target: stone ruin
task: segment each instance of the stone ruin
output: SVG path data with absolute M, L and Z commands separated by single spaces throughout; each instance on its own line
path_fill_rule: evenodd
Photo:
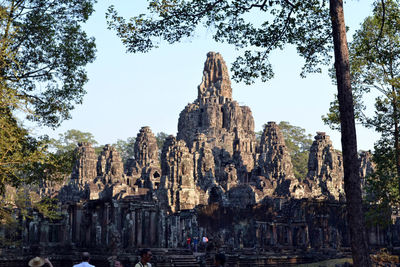
M 249 107 L 240 105 L 232 98 L 232 89 L 226 65 L 221 54 L 210 52 L 207 56 L 197 98 L 180 113 L 176 137 L 171 135 L 166 139 L 163 147 L 159 149 L 154 135 L 149 127 L 141 127 L 134 146 L 134 158 L 127 161 L 124 165 L 117 150 L 107 144 L 98 157 L 89 143 L 80 143 L 76 150 L 77 160 L 69 180 L 61 188 L 42 188 L 42 193 L 50 192 L 59 198 L 62 220 L 54 222 L 36 216 L 29 220 L 24 219 L 21 235 L 25 255 L 29 255 L 29 247 L 39 246 L 48 253 L 55 253 L 61 263 L 70 263 L 77 258 L 71 251 L 89 250 L 93 252 L 96 266 L 101 266 L 109 256 L 118 256 L 128 262 L 133 262 L 137 259 L 131 257 L 132 252 L 142 247 L 151 247 L 158 266 L 173 266 L 174 258 L 170 251 L 184 247 L 186 238 L 207 236 L 211 240 L 206 249 L 210 252 L 222 249 L 228 253 L 229 267 L 244 261 L 257 267 L 269 263 L 291 263 L 312 261 L 319 257 L 336 257 L 349 250 L 349 236 L 344 205 L 342 154 L 333 148 L 329 136 L 322 132 L 318 132 L 310 149 L 307 177 L 295 177 L 292 162 L 281 131 L 275 122 L 267 122 L 260 140 L 256 140 L 253 117 Z M 400 220 L 387 232 L 378 227 L 369 228 L 369 241 L 372 246 L 400 246 Z M 361 153 L 360 158 L 360 173 L 362 178 L 374 170 L 368 153 Z M 193 266 L 206 266 L 207 260 L 195 259 L 192 254 L 179 250 Z M 272 256 L 271 252 L 279 252 L 282 258 Z

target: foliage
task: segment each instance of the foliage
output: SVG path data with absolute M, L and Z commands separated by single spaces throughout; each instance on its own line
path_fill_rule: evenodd
M 377 165 L 377 171 L 371 178 L 369 186 L 376 196 L 378 205 L 389 205 L 392 201 L 386 198 L 398 198 L 391 192 L 396 186 L 397 179 L 397 190 L 400 191 L 400 145 L 399 141 L 400 135 L 399 125 L 400 113 L 400 33 L 400 2 L 396 0 L 387 0 L 383 6 L 381 1 L 375 4 L 372 16 L 366 18 L 362 25 L 361 29 L 356 32 L 350 47 L 350 56 L 353 94 L 355 102 L 356 118 L 365 126 L 373 129 L 381 134 L 381 140 L 375 145 L 374 160 Z M 364 113 L 366 107 L 364 100 L 368 97 L 372 89 L 379 94 L 375 101 L 375 114 L 368 118 Z M 339 114 L 337 100 L 331 103 L 330 113 L 323 120 L 332 127 L 336 127 L 339 122 L 338 115 Z
M 43 217 L 50 220 L 56 220 L 61 218 L 58 209 L 57 200 L 47 197 L 40 196 L 37 185 L 30 185 L 24 184 L 17 188 L 9 186 L 7 186 L 7 192 L 0 197 L 0 202 L 1 206 L 0 211 L 0 219 L 1 229 L 4 235 L 0 236 L 0 247 L 5 247 L 19 245 L 21 240 L 22 222 L 24 221 L 33 219 L 33 213 L 37 212 Z
M 134 147 L 136 141 L 136 137 L 128 137 L 126 141 L 120 139 L 115 143 L 111 146 L 115 147 L 120 154 L 122 159 L 124 163 L 128 160 L 126 159 L 134 158 L 135 154 Z M 157 142 L 159 155 L 159 160 L 161 156 L 161 151 L 165 140 L 168 136 L 169 135 L 163 132 L 158 132 L 155 137 Z
M 399 33 L 400 29 L 399 0 L 386 0 L 384 12 L 381 2 L 376 3 L 373 12 L 373 16 L 367 17 L 363 23 L 361 29 L 357 31 L 353 37 L 353 41 L 350 45 L 349 51 L 350 55 L 353 94 L 355 103 L 356 118 L 367 127 L 372 127 L 379 131 L 379 122 L 374 122 L 375 118 L 369 118 L 364 114 L 366 107 L 364 101 L 365 94 L 374 89 L 381 94 L 376 101 L 376 112 L 387 112 L 388 105 L 391 105 L 397 96 L 397 90 L 400 86 L 400 38 Z M 336 128 L 340 121 L 338 115 L 338 102 L 337 99 L 331 103 L 330 112 L 323 118 L 325 123 L 331 126 L 331 128 Z M 384 13 L 384 22 L 382 25 L 383 15 Z
M 285 144 L 288 149 L 291 156 L 295 177 L 301 178 L 305 178 L 307 174 L 308 170 L 308 161 L 310 148 L 313 142 L 311 134 L 306 134 L 304 129 L 300 127 L 292 125 L 282 120 L 279 124 L 279 128 L 280 128 L 285 139 Z
M 92 144 L 92 146 L 96 146 L 98 143 L 94 138 L 93 134 L 92 134 L 88 132 L 84 132 L 74 129 L 70 129 L 64 133 L 60 134 L 58 139 L 53 139 L 52 138 L 51 143 L 57 151 L 58 152 L 72 151 L 76 148 L 78 143 L 82 142 L 86 142 Z
M 159 150 L 159 155 L 160 157 L 161 153 L 164 143 L 166 139 L 166 138 L 170 135 L 164 132 L 160 132 L 156 134 L 157 145 Z
M 385 226 L 391 223 L 391 217 L 392 209 L 397 207 L 398 208 L 400 204 L 400 195 L 398 190 L 398 186 L 395 151 L 393 145 L 394 140 L 390 138 L 383 138 L 375 144 L 375 152 L 374 150 L 373 160 L 376 164 L 375 170 L 366 180 L 366 192 L 367 190 L 366 201 L 372 206 L 367 213 L 367 220 L 371 225 L 379 224 Z
M 4 193 L 6 184 L 9 184 L 13 186 L 18 186 L 23 183 L 30 182 L 31 177 L 27 175 L 21 175 L 31 171 L 36 163 L 43 163 L 46 158 L 44 144 L 29 136 L 27 130 L 19 126 L 16 120 L 8 109 L 0 109 L 0 188 L 0 195 Z
M 134 146 L 136 139 L 135 137 L 128 137 L 126 141 L 124 140 L 118 139 L 117 142 L 112 145 L 112 146 L 116 148 L 116 150 L 120 153 L 122 160 L 124 163 L 129 159 L 134 157 Z
M 55 165 L 60 167 L 59 168 L 63 170 L 63 173 L 59 173 L 59 180 L 65 179 L 72 171 L 74 165 L 76 161 L 75 149 L 76 149 L 78 143 L 83 142 L 89 143 L 93 145 L 97 154 L 101 148 L 94 146 L 99 143 L 94 139 L 93 133 L 86 132 L 82 132 L 78 130 L 74 129 L 70 129 L 64 133 L 59 134 L 59 138 L 49 140 L 49 147 L 53 152 L 51 153 L 53 160 L 46 168 L 51 168 Z
M 330 58 L 329 52 L 332 48 L 329 10 L 328 1 L 311 0 L 305 1 L 250 0 L 246 1 L 240 0 L 216 0 L 212 1 L 202 0 L 189 1 L 179 0 L 150 0 L 148 6 L 149 14 L 140 14 L 128 20 L 120 16 L 112 5 L 108 10 L 107 16 L 109 29 L 115 30 L 127 48 L 128 52 L 146 52 L 158 46 L 162 39 L 170 43 L 179 42 L 184 38 L 193 36 L 198 25 L 215 28 L 214 40 L 235 45 L 237 49 L 252 48 L 252 50 L 245 50 L 232 65 L 233 78 L 238 81 L 243 81 L 249 84 L 259 77 L 265 81 L 275 76 L 268 58 L 273 49 L 283 49 L 286 44 L 294 45 L 299 53 L 305 60 L 302 75 L 304 76 L 306 72 L 321 72 L 320 64 L 329 64 Z M 248 13 L 254 13 L 250 17 Z M 264 21 L 256 21 L 260 18 Z
M 93 4 L 96 0 L 84 0 L 80 1 L 70 0 L 55 0 L 51 1 L 39 0 L 7 0 L 0 3 L 0 33 L 1 37 L 0 50 L 1 61 L 0 68 L 1 80 L 4 86 L 8 91 L 8 95 L 2 95 L 1 98 L 14 98 L 14 103 L 25 106 L 28 119 L 51 126 L 58 126 L 62 119 L 70 118 L 69 111 L 73 109 L 74 105 L 82 102 L 82 98 L 85 92 L 83 86 L 87 81 L 87 76 L 84 68 L 86 64 L 94 60 L 95 46 L 93 38 L 88 38 L 81 28 L 81 23 L 85 23 L 93 11 Z

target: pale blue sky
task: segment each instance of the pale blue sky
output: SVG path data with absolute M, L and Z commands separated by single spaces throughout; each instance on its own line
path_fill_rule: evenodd
M 46 128 L 36 129 L 37 134 L 48 134 L 53 137 L 72 128 L 92 133 L 100 144 L 114 143 L 119 139 L 125 140 L 131 136 L 136 136 L 141 126 L 150 126 L 154 134 L 161 131 L 176 135 L 179 114 L 188 102 L 193 102 L 197 95 L 197 87 L 201 82 L 203 66 L 208 51 L 215 51 L 221 53 L 229 67 L 239 53 L 231 46 L 217 43 L 211 40 L 211 30 L 200 31 L 195 37 L 174 45 L 162 43 L 161 47 L 146 54 L 127 54 L 124 47 L 113 31 L 107 30 L 105 15 L 107 7 L 112 4 L 125 15 L 135 15 L 145 10 L 146 0 L 119 0 L 117 1 L 100 1 L 96 6 L 96 11 L 85 27 L 89 36 L 95 36 L 98 50 L 96 61 L 87 67 L 90 82 L 85 86 L 87 92 L 83 104 L 76 107 L 72 114 L 72 119 L 64 122 L 56 131 Z M 293 48 L 289 47 L 284 50 L 274 53 L 271 59 L 275 73 L 275 78 L 267 83 L 258 82 L 249 86 L 232 82 L 233 98 L 243 105 L 249 106 L 252 110 L 257 132 L 267 121 L 288 121 L 294 125 L 303 127 L 314 136 L 317 131 L 324 131 L 331 136 L 335 148 L 341 149 L 339 133 L 331 130 L 323 124 L 321 118 L 327 111 L 336 89 L 331 83 L 327 73 L 311 75 L 304 80 L 299 77 L 302 61 Z M 349 38 L 365 17 L 371 14 L 373 0 L 363 0 L 361 1 L 348 1 L 345 7 L 346 22 L 350 29 Z M 373 143 L 380 137 L 372 131 L 358 127 L 358 149 L 373 149 Z

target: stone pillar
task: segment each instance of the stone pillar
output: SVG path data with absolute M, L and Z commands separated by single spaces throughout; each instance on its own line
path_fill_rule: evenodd
M 136 231 L 137 235 L 136 237 L 137 237 L 136 241 L 137 247 L 141 247 L 143 244 L 143 234 L 142 232 L 143 228 L 142 219 L 143 221 L 142 215 L 142 211 L 141 209 L 137 209 L 136 211 L 137 221 Z
M 156 214 L 157 215 L 155 211 L 151 211 L 150 214 L 149 219 L 150 217 L 150 246 L 153 247 L 157 246 L 157 218 Z
M 310 239 L 308 225 L 305 225 L 304 229 L 305 228 L 304 232 L 305 236 L 305 245 L 308 249 L 310 246 Z
M 80 205 L 78 206 L 77 204 L 76 209 L 75 225 L 75 229 L 74 238 L 75 243 L 80 243 L 81 241 L 81 226 L 82 214 L 82 210 Z
M 110 203 L 105 203 L 104 216 L 104 222 L 103 229 L 105 229 L 105 231 L 103 231 L 103 235 L 105 236 L 105 242 L 106 246 L 108 246 L 110 241 L 109 238 L 109 226 L 111 222 L 110 219 Z
M 40 241 L 41 245 L 47 246 L 47 245 L 49 241 L 49 227 L 48 222 L 49 221 L 45 220 L 40 224 Z
M 62 240 L 64 245 L 69 245 L 72 241 L 72 229 L 71 225 L 73 224 L 73 214 L 70 214 L 68 210 L 64 210 L 64 218 L 63 223 L 64 221 L 63 230 L 64 230 L 60 240 Z M 72 213 L 72 210 L 71 211 Z
M 158 226 L 159 224 L 158 231 L 158 246 L 163 248 L 167 246 L 166 241 L 166 225 L 166 221 L 165 214 L 163 210 L 161 210 L 159 211 Z
M 130 237 L 130 247 L 136 247 L 137 245 L 136 238 L 137 234 L 136 227 L 136 212 L 135 210 L 131 210 L 131 216 Z
M 273 223 L 272 226 L 272 245 L 276 245 L 278 243 L 277 240 L 277 227 L 275 223 Z
M 145 210 L 144 209 L 143 216 L 143 229 L 144 231 L 142 235 L 143 237 L 143 244 L 147 247 L 149 247 L 150 243 L 150 220 L 149 211 Z
M 292 235 L 294 231 L 293 230 L 292 226 L 290 224 L 287 228 L 288 234 L 287 232 L 288 236 L 288 244 L 289 246 L 293 246 L 293 237 Z

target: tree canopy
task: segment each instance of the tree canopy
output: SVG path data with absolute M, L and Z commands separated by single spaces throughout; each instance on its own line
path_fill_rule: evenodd
M 293 167 L 294 175 L 298 178 L 305 178 L 307 174 L 308 170 L 308 161 L 310 149 L 313 141 L 311 134 L 306 134 L 305 129 L 300 127 L 291 125 L 289 122 L 281 121 L 278 126 L 279 126 L 285 139 L 285 144 L 288 149 L 291 156 Z
M 254 0 L 245 1 L 241 0 L 217 0 L 213 1 L 201 0 L 192 1 L 172 0 L 159 1 L 151 0 L 148 6 L 149 14 L 140 14 L 128 20 L 118 14 L 117 10 L 112 5 L 108 10 L 107 16 L 109 28 L 115 30 L 127 48 L 127 52 L 147 52 L 159 46 L 161 39 L 171 43 L 180 42 L 183 38 L 193 36 L 198 25 L 215 28 L 214 40 L 231 44 L 243 51 L 233 64 L 231 69 L 235 80 L 250 83 L 260 77 L 264 82 L 274 76 L 273 69 L 268 57 L 273 49 L 282 49 L 288 44 L 294 45 L 300 55 L 304 57 L 305 63 L 302 74 L 303 76 L 307 72 L 321 72 L 320 63 L 328 64 L 331 58 L 329 52 L 332 48 L 329 9 L 328 1 L 284 1 L 270 0 L 266 1 Z M 247 15 L 250 11 L 255 14 L 257 19 Z
M 95 59 L 95 46 L 94 39 L 88 37 L 81 27 L 81 23 L 85 23 L 93 11 L 93 5 L 97 0 L 84 0 L 80 1 L 70 0 L 65 1 L 55 0 L 51 1 L 41 0 L 7 0 L 0 3 L 0 25 L 1 29 L 0 58 L 0 81 L 3 87 L 1 97 L 9 109 L 13 109 L 23 106 L 29 119 L 50 126 L 57 126 L 64 119 L 70 118 L 70 112 L 76 104 L 80 104 L 85 93 L 83 86 L 88 80 L 84 67 Z
M 115 149 L 119 152 L 123 162 L 126 163 L 127 160 L 134 157 L 134 146 L 136 139 L 135 137 L 128 137 L 127 140 L 118 139 L 117 142 L 112 145 Z

